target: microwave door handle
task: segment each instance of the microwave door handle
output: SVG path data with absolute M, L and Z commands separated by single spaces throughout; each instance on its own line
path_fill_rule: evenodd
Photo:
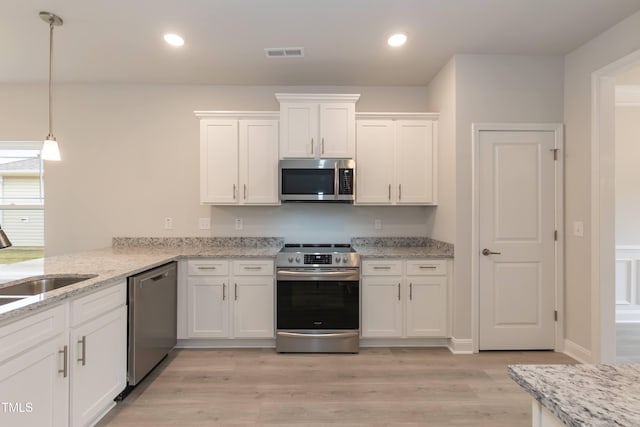
M 334 167 L 334 197 L 337 201 L 339 198 L 340 192 L 339 194 L 340 186 L 339 166 L 338 162 L 335 162 Z

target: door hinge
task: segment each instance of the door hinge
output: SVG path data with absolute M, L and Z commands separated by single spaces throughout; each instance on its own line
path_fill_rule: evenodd
M 554 312 L 554 321 L 556 321 L 557 323 L 558 319 L 558 312 L 556 309 Z
M 549 150 L 553 152 L 554 160 L 555 161 L 557 161 L 557 157 L 559 149 L 558 148 L 554 148 Z
M 557 241 L 558 239 L 558 231 L 556 230 L 554 230 L 554 240 Z

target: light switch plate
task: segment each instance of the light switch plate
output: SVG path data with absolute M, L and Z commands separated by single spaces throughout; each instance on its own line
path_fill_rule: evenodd
M 581 221 L 574 221 L 573 226 L 573 232 L 574 236 L 580 237 L 584 237 L 584 223 Z
M 167 230 L 173 229 L 173 218 L 171 217 L 165 217 L 164 222 L 164 228 Z
M 206 218 L 199 218 L 199 229 L 204 230 L 209 230 L 211 227 L 211 222 L 209 217 L 204 217 Z
M 236 218 L 235 221 L 235 229 L 238 230 L 242 230 L 243 228 L 243 223 L 241 218 Z
M 375 230 L 381 230 L 382 228 L 382 221 L 381 219 L 378 219 L 374 220 L 374 226 Z

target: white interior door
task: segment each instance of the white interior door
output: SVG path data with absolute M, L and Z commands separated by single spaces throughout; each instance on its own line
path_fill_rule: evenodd
M 555 345 L 555 177 L 555 134 L 550 131 L 480 131 L 479 136 L 479 278 L 479 350 L 553 349 Z

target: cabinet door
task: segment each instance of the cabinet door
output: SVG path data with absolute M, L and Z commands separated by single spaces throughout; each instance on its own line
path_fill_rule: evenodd
M 229 294 L 228 277 L 212 276 L 197 276 L 188 278 L 188 294 L 187 298 L 188 304 L 188 323 L 187 327 L 189 337 L 196 338 L 200 337 L 209 338 L 224 338 L 229 336 L 229 329 L 228 325 L 229 315 Z
M 233 297 L 234 299 L 233 312 L 234 338 L 272 338 L 274 335 L 274 280 L 273 276 L 247 276 L 245 277 L 235 277 L 234 282 Z
M 200 191 L 201 203 L 216 204 L 237 204 L 238 197 L 238 120 L 201 120 L 200 167 Z
M 356 204 L 372 204 L 381 205 L 391 204 L 395 194 L 394 175 L 395 171 L 394 152 L 395 126 L 391 120 L 358 120 L 357 125 L 357 132 L 356 153 L 357 163 L 356 172 L 357 176 L 356 183 Z
M 279 204 L 278 179 L 278 120 L 241 120 L 239 124 L 239 143 L 240 151 L 239 155 L 240 181 L 241 185 L 239 198 L 242 204 Z
M 114 405 L 113 400 L 126 386 L 127 356 L 127 306 L 122 306 L 103 315 L 72 329 L 70 335 L 70 366 L 71 426 L 88 426 L 109 408 Z
M 396 122 L 396 187 L 398 204 L 434 204 L 434 175 L 435 149 L 433 134 L 433 121 L 403 120 Z
M 280 128 L 280 158 L 312 158 L 316 157 L 317 151 L 316 145 L 318 144 L 318 103 L 281 103 Z
M 68 425 L 69 389 L 69 372 L 68 359 L 67 334 L 65 333 L 43 342 L 18 356 L 0 364 L 0 401 L 3 405 L 0 409 L 0 423 L 4 426 L 23 427 L 64 427 Z M 64 370 L 65 365 L 67 369 L 66 374 L 58 371 Z M 67 363 L 63 360 L 67 356 Z
M 422 276 L 406 276 L 406 283 L 408 287 L 406 311 L 407 321 L 407 337 L 443 337 L 447 335 L 447 281 L 446 276 L 433 276 L 426 275 Z
M 319 156 L 322 158 L 354 158 L 355 136 L 355 105 L 352 103 L 323 103 L 319 105 L 320 110 Z
M 372 276 L 362 278 L 362 337 L 378 337 L 383 338 L 398 337 L 402 337 L 402 301 L 401 276 L 387 276 L 381 277 Z

